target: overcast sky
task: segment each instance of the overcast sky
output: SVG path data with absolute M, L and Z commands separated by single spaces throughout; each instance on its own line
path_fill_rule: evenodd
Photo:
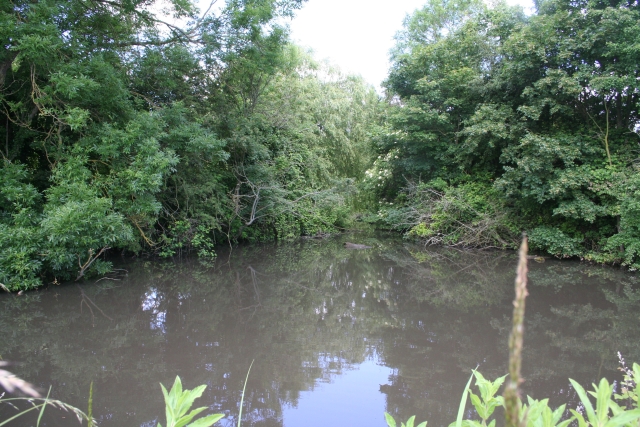
M 394 36 L 402 27 L 402 23 L 405 16 L 425 4 L 425 0 L 308 0 L 301 10 L 297 11 L 295 18 L 289 22 L 292 40 L 297 44 L 314 50 L 314 57 L 319 60 L 327 59 L 343 71 L 352 74 L 359 74 L 368 82 L 379 88 L 380 84 L 386 77 L 389 66 L 388 54 L 394 43 Z M 532 8 L 532 0 L 508 0 L 507 4 L 520 4 L 526 8 Z

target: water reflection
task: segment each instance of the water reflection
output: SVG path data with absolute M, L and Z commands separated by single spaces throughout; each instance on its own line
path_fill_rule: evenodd
M 159 382 L 169 385 L 178 374 L 186 387 L 209 385 L 199 404 L 227 414 L 222 425 L 235 425 L 243 382 L 250 363 L 255 359 L 247 387 L 243 426 L 306 426 L 313 422 L 360 426 L 384 426 L 384 410 L 404 419 L 414 414 L 431 426 L 448 425 L 455 417 L 459 398 L 471 368 L 477 366 L 490 379 L 504 374 L 516 255 L 505 252 L 469 252 L 454 250 L 426 250 L 395 239 L 350 236 L 336 239 L 237 248 L 222 254 L 211 269 L 194 262 L 172 263 L 139 262 L 121 266 L 129 272 L 122 280 L 58 286 L 19 297 L 0 295 L 0 356 L 23 363 L 11 370 L 45 388 L 53 384 L 54 397 L 85 409 L 90 381 L 94 381 L 94 413 L 102 426 L 151 426 L 162 420 L 164 412 Z M 618 270 L 549 260 L 531 266 L 524 365 L 525 387 L 534 396 L 576 401 L 567 385 L 568 376 L 588 384 L 603 374 L 617 379 L 615 353 L 621 350 L 628 360 L 640 361 L 640 338 L 637 326 L 640 298 L 636 277 Z M 363 242 L 375 248 L 357 251 L 342 248 L 343 240 Z M 69 420 L 49 411 L 47 426 L 70 425 Z M 0 418 L 8 412 L 0 407 Z
M 325 427 L 329 425 L 354 426 L 376 426 L 381 425 L 381 414 L 371 410 L 371 408 L 385 408 L 384 394 L 380 392 L 386 385 L 393 370 L 385 366 L 380 365 L 378 358 L 374 357 L 363 362 L 352 370 L 346 372 L 330 381 L 318 384 L 312 390 L 301 392 L 297 407 L 285 406 L 283 412 L 284 427 L 296 426 L 319 427 Z M 322 407 L 322 411 L 317 410 Z

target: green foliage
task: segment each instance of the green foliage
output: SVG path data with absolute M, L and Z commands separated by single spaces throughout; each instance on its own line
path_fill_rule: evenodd
M 217 257 L 214 247 L 215 247 L 215 242 L 211 239 L 212 230 L 200 224 L 197 228 L 195 233 L 191 242 L 192 246 L 197 250 L 197 253 L 200 258 L 207 259 L 211 260 Z
M 234 239 L 261 240 L 267 238 L 286 239 L 302 234 L 313 234 L 321 230 L 331 230 L 346 223 L 354 188 L 353 180 L 361 177 L 370 161 L 371 153 L 368 129 L 375 119 L 378 102 L 375 92 L 360 79 L 343 75 L 326 64 L 316 64 L 307 53 L 294 46 L 288 46 L 280 52 L 281 67 L 271 76 L 264 75 L 265 67 L 255 68 L 244 62 L 239 65 L 246 68 L 242 75 L 230 75 L 228 84 L 235 83 L 234 91 L 242 87 L 249 75 L 252 82 L 271 80 L 262 87 L 246 88 L 240 94 L 243 102 L 227 112 L 225 132 L 232 174 L 228 216 L 223 219 L 228 236 Z
M 90 172 L 82 165 L 84 158 L 74 157 L 65 162 L 60 162 L 53 172 L 53 181 L 57 184 L 49 189 L 41 223 L 41 227 L 48 240 L 45 249 L 45 259 L 55 273 L 65 278 L 71 278 L 69 274 L 76 264 L 82 266 L 87 253 L 89 260 L 104 247 L 124 247 L 133 241 L 133 232 L 130 225 L 126 223 L 124 215 L 114 209 L 112 199 L 100 195 L 95 187 L 89 183 Z
M 385 412 L 385 418 L 388 426 L 391 427 L 395 427 L 397 426 L 396 422 L 393 417 L 389 414 Z M 413 416 L 408 419 L 406 423 L 402 422 L 401 421 L 400 427 L 414 427 L 415 418 L 415 416 Z M 426 427 L 427 423 L 426 421 L 423 422 L 415 426 L 416 427 Z
M 183 248 L 186 250 L 190 244 L 192 236 L 190 235 L 192 230 L 191 224 L 187 221 L 176 221 L 175 223 L 169 226 L 168 233 L 163 234 L 163 246 L 159 253 L 160 257 L 170 257 L 176 255 L 177 252 L 181 256 Z
M 559 257 L 569 257 L 577 255 L 580 253 L 579 246 L 580 240 L 568 236 L 559 229 L 545 226 L 541 226 L 529 231 L 528 236 L 532 249 L 536 249 L 541 250 Z
M 635 426 L 640 418 L 640 409 L 637 409 L 637 400 L 635 400 L 635 409 L 627 409 L 618 405 L 614 399 L 623 400 L 628 400 L 631 395 L 637 397 L 636 391 L 637 383 L 634 382 L 630 389 L 625 389 L 622 395 L 613 395 L 614 386 L 609 384 L 607 380 L 603 378 L 598 385 L 593 384 L 593 391 L 586 392 L 582 386 L 574 380 L 570 379 L 571 384 L 576 392 L 587 416 L 576 410 L 570 409 L 572 417 L 562 420 L 566 408 L 564 404 L 555 409 L 549 408 L 549 399 L 536 400 L 528 396 L 526 405 L 519 401 L 522 425 L 529 427 L 567 427 L 575 420 L 579 427 L 631 427 Z M 504 407 L 504 398 L 496 395 L 504 381 L 506 375 L 493 381 L 486 380 L 479 372 L 474 371 L 473 375 L 476 379 L 475 385 L 479 391 L 479 395 L 469 392 L 470 399 L 481 421 L 470 419 L 462 419 L 468 386 L 464 391 L 458 421 L 451 423 L 449 427 L 457 426 L 476 427 L 496 426 L 496 419 L 489 420 L 497 407 Z M 395 427 L 396 423 L 390 415 L 385 412 L 385 417 L 389 427 Z M 627 374 L 636 378 L 640 371 L 640 366 L 634 364 L 634 372 Z M 596 398 L 595 409 L 589 396 Z M 411 417 L 407 424 L 412 423 L 415 417 Z
M 609 238 L 604 246 L 605 251 L 607 251 L 610 256 L 609 262 L 616 261 L 637 270 L 640 266 L 640 174 L 636 171 L 621 179 L 617 188 L 617 194 L 619 201 L 619 221 L 618 232 Z
M 393 64 L 386 86 L 391 104 L 386 112 L 386 127 L 378 139 L 378 162 L 370 172 L 375 184 L 371 189 L 378 197 L 393 201 L 403 192 L 407 180 L 429 182 L 441 179 L 452 187 L 463 187 L 469 182 L 483 182 L 492 185 L 505 209 L 506 223 L 531 233 L 534 246 L 557 256 L 578 256 L 600 262 L 614 262 L 638 269 L 637 180 L 634 154 L 638 141 L 638 122 L 637 37 L 640 33 L 640 13 L 635 5 L 622 2 L 607 4 L 590 1 L 545 0 L 538 4 L 538 13 L 526 18 L 522 11 L 499 3 L 489 7 L 473 2 L 432 1 L 407 19 L 392 58 Z M 444 244 L 464 244 L 465 234 L 446 233 L 437 221 L 414 226 L 414 233 L 428 240 L 441 233 L 448 238 L 433 241 Z M 405 210 L 431 215 L 420 198 L 405 204 Z M 403 215 L 389 215 L 389 220 L 401 227 Z
M 623 372 L 624 377 L 621 383 L 621 394 L 614 394 L 614 398 L 624 404 L 628 409 L 633 407 L 638 408 L 638 393 L 637 386 L 640 381 L 640 364 L 634 363 L 631 369 L 627 367 L 620 353 L 618 353 L 620 364 L 619 370 Z
M 504 399 L 500 396 L 495 396 L 505 379 L 506 375 L 497 379 L 492 382 L 485 379 L 478 371 L 473 371 L 476 380 L 475 384 L 478 388 L 481 394 L 477 395 L 470 391 L 469 394 L 471 401 L 482 421 L 481 426 L 486 427 L 488 419 L 489 419 L 497 407 L 504 405 Z M 495 419 L 488 425 L 491 426 L 495 425 Z
M 191 408 L 195 400 L 200 397 L 206 388 L 204 384 L 192 390 L 183 390 L 180 378 L 177 376 L 170 391 L 168 393 L 165 387 L 161 384 L 162 391 L 164 396 L 166 413 L 166 427 L 207 427 L 211 426 L 224 417 L 224 414 L 213 414 L 198 419 L 192 422 L 195 417 L 208 407 L 201 407 L 191 410 Z M 157 427 L 163 427 L 159 422 Z
M 577 421 L 579 427 L 596 426 L 616 427 L 617 426 L 626 426 L 630 427 L 634 425 L 636 420 L 640 419 L 640 409 L 635 409 L 627 410 L 621 407 L 612 399 L 614 385 L 610 385 L 606 379 L 601 378 L 599 385 L 592 384 L 594 391 L 589 391 L 587 394 L 580 384 L 571 379 L 569 380 L 577 393 L 587 415 L 586 421 L 584 415 L 574 410 L 569 410 Z M 596 398 L 596 407 L 594 408 L 588 394 Z
M 462 427 L 464 414 L 465 409 L 467 401 L 467 397 L 470 392 L 470 387 L 473 376 L 473 372 L 465 386 L 459 405 L 458 411 L 455 423 L 451 423 L 458 427 Z
M 526 417 L 527 427 L 568 427 L 573 420 L 571 419 L 560 421 L 565 411 L 566 405 L 564 404 L 553 410 L 548 405 L 548 399 L 536 400 L 527 395 L 527 404 L 522 406 L 521 414 Z
M 40 199 L 40 195 L 34 186 L 26 182 L 29 174 L 23 165 L 11 163 L 5 160 L 2 164 L 0 175 L 0 206 L 5 207 L 0 214 L 0 245 L 3 249 L 0 253 L 0 282 L 11 291 L 34 288 L 41 284 L 38 275 L 43 263 L 43 257 L 39 254 L 44 241 L 44 236 L 38 225 L 40 214 L 35 208 Z
M 215 244 L 224 241 L 281 239 L 349 225 L 356 179 L 361 178 L 371 159 L 370 126 L 377 121 L 378 96 L 361 78 L 342 75 L 325 64 L 316 64 L 307 53 L 288 43 L 286 30 L 276 23 L 300 7 L 302 1 L 234 0 L 200 17 L 193 1 L 175 0 L 155 9 L 152 2 L 95 2 L 48 0 L 34 3 L 22 0 L 1 6 L 0 97 L 3 120 L 2 177 L 0 181 L 0 240 L 4 249 L 0 259 L 0 284 L 11 290 L 31 289 L 44 281 L 79 278 L 109 271 L 107 256 L 111 249 L 172 256 L 192 251 L 206 259 L 215 258 Z M 183 28 L 168 27 L 163 13 L 182 18 Z

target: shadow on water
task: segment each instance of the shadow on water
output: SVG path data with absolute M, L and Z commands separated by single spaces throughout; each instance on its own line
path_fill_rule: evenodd
M 11 370 L 45 389 L 52 384 L 54 397 L 85 409 L 90 381 L 94 381 L 94 415 L 102 426 L 154 426 L 165 417 L 159 382 L 169 386 L 178 374 L 187 388 L 207 383 L 207 390 L 197 404 L 228 415 L 220 424 L 235 425 L 243 382 L 251 361 L 255 359 L 247 387 L 242 426 L 263 426 L 338 425 L 384 426 L 384 410 L 404 420 L 413 414 L 433 426 L 445 426 L 455 419 L 459 398 L 471 368 L 479 364 L 484 375 L 493 378 L 505 374 L 516 254 L 508 252 L 476 252 L 416 247 L 395 238 L 340 236 L 321 241 L 313 240 L 235 248 L 232 252 L 222 251 L 213 266 L 206 267 L 193 260 L 176 263 L 141 261 L 119 266 L 129 273 L 116 280 L 61 285 L 20 296 L 0 295 L 0 357 L 22 363 Z M 576 403 L 567 383 L 568 376 L 588 384 L 603 375 L 616 380 L 616 351 L 621 351 L 629 361 L 640 361 L 640 333 L 637 327 L 640 299 L 636 276 L 614 269 L 549 259 L 542 263 L 531 263 L 523 367 L 527 394 Z M 75 425 L 70 416 L 48 411 L 47 426 Z M 342 243 L 356 239 L 374 248 L 362 250 L 346 250 Z M 11 411 L 0 408 L 0 419 Z

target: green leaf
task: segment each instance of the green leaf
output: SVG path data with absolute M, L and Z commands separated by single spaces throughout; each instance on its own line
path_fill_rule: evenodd
M 225 416 L 224 414 L 213 414 L 199 419 L 188 425 L 187 427 L 208 427 L 214 424 Z
M 396 423 L 394 419 L 389 413 L 385 412 L 385 419 L 387 423 L 388 427 L 396 427 Z
M 190 390 L 183 390 L 180 378 L 177 376 L 169 393 L 164 386 L 160 383 L 165 400 L 165 405 L 167 420 L 167 427 L 183 427 L 187 426 L 206 427 L 210 426 L 224 416 L 223 414 L 215 414 L 204 417 L 189 424 L 195 417 L 207 408 L 205 407 L 200 407 L 192 410 L 187 414 L 196 399 L 200 397 L 206 388 L 205 384 Z
M 173 427 L 183 427 L 187 425 L 194 417 L 206 409 L 208 409 L 205 407 L 202 407 L 195 409 L 192 411 L 187 415 L 181 416 Z M 189 409 L 188 407 L 187 410 Z
M 625 411 L 619 414 L 612 417 L 603 427 L 616 427 L 623 426 L 636 420 L 640 418 L 640 409 L 632 409 L 634 410 Z
M 507 376 L 508 375 L 504 375 L 504 376 L 497 378 L 491 385 L 491 396 L 494 396 L 496 392 L 497 392 L 504 382 Z
M 610 402 L 613 390 L 613 387 L 609 385 L 608 381 L 604 377 L 600 381 L 598 388 L 594 384 L 594 388 L 597 393 L 596 408 L 596 412 L 598 419 L 598 425 L 601 426 L 605 424 L 609 417 L 609 402 Z
M 480 397 L 471 392 L 469 392 L 469 394 L 471 401 L 479 415 L 483 420 L 487 419 L 486 409 L 481 400 Z
M 578 427 L 587 427 L 587 424 L 583 416 L 575 410 L 571 409 L 570 410 L 570 411 L 578 422 Z
M 166 415 L 167 425 L 170 426 L 174 423 L 174 415 L 172 398 L 163 385 L 164 384 L 160 384 L 164 397 L 165 403 L 165 411 Z
M 12 62 L 11 66 L 12 72 L 17 73 L 20 67 L 22 58 L 21 59 L 21 55 L 18 54 L 14 59 Z
M 559 422 L 562 417 L 562 416 L 564 413 L 566 406 L 565 404 L 564 404 L 560 406 L 554 411 L 553 412 L 553 423 L 556 424 Z
M 474 376 L 473 372 L 466 385 L 462 395 L 458 411 L 456 422 L 456 427 L 462 427 L 462 422 L 464 414 L 464 410 L 466 405 L 467 395 L 468 394 L 470 385 Z
M 47 405 L 49 400 L 49 396 L 51 391 L 51 385 L 46 396 L 46 397 L 39 412 L 36 425 L 39 426 L 42 417 L 45 409 Z
M 177 408 L 178 417 L 181 417 L 187 413 L 193 404 L 196 399 L 200 397 L 206 388 L 206 385 L 201 385 L 192 390 L 188 390 L 183 392 L 179 399 L 178 410 Z
M 578 383 L 572 379 L 568 379 L 576 391 L 584 407 L 589 421 L 594 427 L 598 425 L 598 420 L 596 414 L 594 410 L 591 402 L 587 394 L 582 386 Z
M 243 403 L 245 395 L 246 386 L 248 381 L 248 379 L 254 360 L 252 360 L 245 379 L 243 388 L 242 393 L 239 412 L 238 419 L 238 427 L 242 426 L 241 425 L 242 412 L 243 408 Z

